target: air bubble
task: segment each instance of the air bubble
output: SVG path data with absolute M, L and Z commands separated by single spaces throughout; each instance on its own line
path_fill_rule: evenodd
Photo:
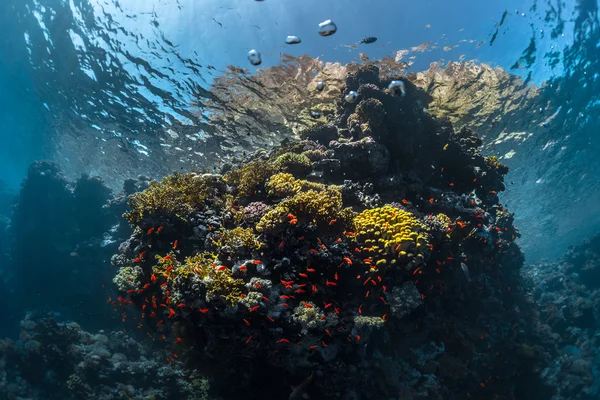
M 299 37 L 295 36 L 287 36 L 285 40 L 286 44 L 297 44 L 301 43 L 301 39 Z
M 322 115 L 322 113 L 320 111 L 316 110 L 311 110 L 310 113 L 311 117 L 316 119 L 321 117 Z
M 394 80 L 389 84 L 388 89 L 389 93 L 394 96 L 399 96 L 404 97 L 406 94 L 406 86 L 404 82 L 400 80 Z
M 353 103 L 357 100 L 358 96 L 358 93 L 355 91 L 350 91 L 344 98 L 344 100 L 348 103 Z
M 251 64 L 257 66 L 261 64 L 262 63 L 261 54 L 257 50 L 253 49 L 248 52 L 248 58 Z
M 316 90 L 318 91 L 322 91 L 325 87 L 325 83 L 321 81 L 320 81 L 318 82 L 317 82 L 316 86 Z
M 319 29 L 318 31 L 320 36 L 328 36 L 332 35 L 337 32 L 337 27 L 335 23 L 331 20 L 327 20 L 319 24 Z

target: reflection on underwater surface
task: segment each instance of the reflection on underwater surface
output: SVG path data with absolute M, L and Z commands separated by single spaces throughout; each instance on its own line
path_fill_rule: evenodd
M 121 4 L 115 1 L 3 1 L 0 79 L 4 92 L 2 128 L 4 174 L 0 195 L 0 249 L 3 255 L 0 303 L 7 310 L 1 331 L 20 340 L 0 342 L 0 398 L 260 398 L 466 398 L 589 399 L 598 396 L 597 317 L 599 194 L 598 92 L 600 27 L 596 0 L 509 2 L 485 6 L 466 0 L 452 4 L 398 6 L 349 8 L 338 4 L 281 6 L 269 1 L 198 6 L 187 1 Z

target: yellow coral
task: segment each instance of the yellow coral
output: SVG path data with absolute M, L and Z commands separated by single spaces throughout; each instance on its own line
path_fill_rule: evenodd
M 396 264 L 400 262 L 405 265 L 421 264 L 428 249 L 428 236 L 426 232 L 426 228 L 412 213 L 389 206 L 365 210 L 354 219 L 358 242 L 363 246 L 363 254 L 369 255 L 373 269 Z
M 221 297 L 233 305 L 238 301 L 242 293 L 241 288 L 244 284 L 243 280 L 233 278 L 231 271 L 226 268 L 220 271 L 215 263 L 216 259 L 216 255 L 207 252 L 203 252 L 191 257 L 187 257 L 184 263 L 179 262 L 175 257 L 174 253 L 172 252 L 165 257 L 157 256 L 158 262 L 153 271 L 156 274 L 161 274 L 168 278 L 171 282 L 180 277 L 188 279 L 192 276 L 196 275 L 202 280 L 206 287 L 208 296 L 212 296 Z
M 230 184 L 237 186 L 238 191 L 241 196 L 249 196 L 255 193 L 271 176 L 277 172 L 277 167 L 265 160 L 255 160 L 243 165 L 239 168 L 234 169 L 228 172 L 224 177 L 225 181 Z
M 325 185 L 318 183 L 302 180 L 295 179 L 292 174 L 286 173 L 280 173 L 272 176 L 269 180 L 266 186 L 267 187 L 269 196 L 280 197 L 285 197 L 292 196 L 301 191 L 307 191 L 309 190 L 320 191 L 325 189 Z
M 292 214 L 297 217 L 299 222 L 312 222 L 318 225 L 325 226 L 330 225 L 331 221 L 335 220 L 336 227 L 340 227 L 348 224 L 353 216 L 353 212 L 349 209 L 342 209 L 342 197 L 340 189 L 334 186 L 325 186 L 323 190 L 317 191 L 313 190 L 309 190 L 305 192 L 300 192 L 289 198 L 284 200 L 271 210 L 264 215 L 256 226 L 257 232 L 264 232 L 275 233 L 289 224 L 288 214 Z
M 273 164 L 280 169 L 287 172 L 303 172 L 311 168 L 311 160 L 305 155 L 288 152 L 281 155 L 274 160 Z
M 263 243 L 258 240 L 254 234 L 252 229 L 250 228 L 245 229 L 241 227 L 237 227 L 229 231 L 223 228 L 222 228 L 213 240 L 213 244 L 218 247 L 228 246 L 232 248 L 245 247 L 257 250 L 262 247 Z
M 123 215 L 131 224 L 139 224 L 143 218 L 149 215 L 160 214 L 166 214 L 177 217 L 184 220 L 195 210 L 203 207 L 205 201 L 209 198 L 214 198 L 215 194 L 213 183 L 210 179 L 204 177 L 193 173 L 180 174 L 176 173 L 159 182 L 155 181 L 151 182 L 149 187 L 143 191 L 130 196 L 129 200 L 129 204 L 131 211 Z

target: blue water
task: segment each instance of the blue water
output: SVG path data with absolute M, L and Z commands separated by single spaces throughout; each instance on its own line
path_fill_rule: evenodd
M 121 317 L 105 298 L 116 298 L 111 257 L 132 232 L 118 216 L 127 210 L 123 196 L 118 200 L 125 180 L 142 176 L 132 191 L 143 189 L 143 181 L 195 169 L 212 171 L 238 156 L 278 145 L 281 140 L 294 137 L 289 121 L 282 122 L 275 111 L 248 113 L 227 96 L 228 88 L 216 89 L 225 76 L 232 92 L 251 86 L 253 74 L 288 63 L 294 67 L 301 56 L 342 65 L 398 57 L 400 50 L 407 50 L 401 61 L 410 63 L 402 75 L 421 74 L 436 63 L 467 62 L 490 65 L 511 75 L 510 81 L 524 90 L 501 100 L 493 116 L 479 116 L 477 132 L 483 139 L 483 154 L 497 157 L 511 169 L 504 179 L 507 189 L 499 194 L 501 203 L 513 212 L 527 266 L 545 259 L 564 264 L 565 277 L 570 270 L 562 254 L 600 231 L 600 23 L 597 0 L 509 0 L 485 2 L 471 0 L 408 2 L 309 1 L 81 0 L 4 0 L 0 7 L 0 249 L 4 261 L 0 265 L 0 308 L 4 315 L 0 335 L 15 338 L 23 331 L 43 332 L 47 327 L 28 321 L 40 313 L 55 312 L 58 320 L 76 322 L 89 332 L 121 330 Z M 85 391 L 62 392 L 55 381 L 66 381 L 70 374 L 57 378 L 35 374 L 31 398 L 69 394 L 85 398 Z M 589 376 L 597 376 L 597 358 L 585 358 L 598 349 L 595 344 L 566 343 L 556 347 L 573 359 L 590 360 Z M 317 25 L 328 18 L 334 20 L 339 30 L 329 38 L 317 35 Z M 249 92 L 266 104 L 278 104 L 276 89 Z M 454 86 L 457 94 L 469 91 L 472 84 L 492 85 L 483 76 Z M 571 390 L 597 396 L 597 382 L 593 379 Z M 263 62 L 258 68 L 247 62 L 250 49 L 260 50 Z M 470 105 L 473 119 L 490 98 L 478 97 Z M 291 46 L 284 43 L 286 35 L 300 36 L 302 43 Z M 137 399 L 120 386 L 110 395 Z M 569 295 L 597 301 L 590 291 Z M 567 380 L 558 368 L 551 373 L 553 380 Z M 359 44 L 361 38 L 377 37 L 374 44 Z M 49 364 L 45 364 L 46 375 L 59 374 Z M 0 388 L 12 379 L 0 373 Z M 18 362 L 9 357 L 0 359 L 6 364 Z M 23 371 L 27 356 L 18 361 Z M 420 388 L 439 384 L 434 379 Z M 53 164 L 31 164 L 44 159 Z M 105 345 L 112 354 L 120 351 Z M 19 344 L 32 346 L 33 340 Z

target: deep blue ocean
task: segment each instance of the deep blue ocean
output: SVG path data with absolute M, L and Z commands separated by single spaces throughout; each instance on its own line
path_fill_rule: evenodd
M 0 6 L 0 375 L 0 399 L 136 399 L 600 399 L 600 21 L 598 0 L 471 0 L 407 2 L 232 0 L 2 0 Z

